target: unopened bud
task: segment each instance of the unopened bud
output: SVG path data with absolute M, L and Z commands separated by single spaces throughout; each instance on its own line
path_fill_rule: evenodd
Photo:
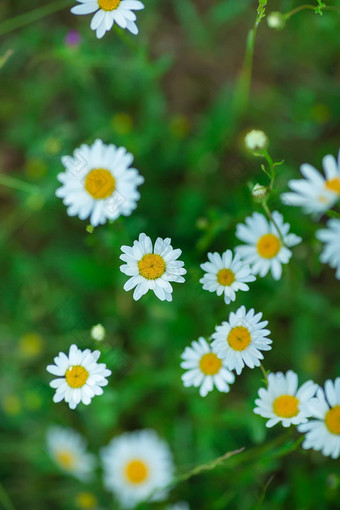
M 252 151 L 263 150 L 265 149 L 268 144 L 268 140 L 267 136 L 263 131 L 259 130 L 250 130 L 245 137 L 245 144 L 248 149 Z
M 267 23 L 269 27 L 275 29 L 279 30 L 285 27 L 285 19 L 282 13 L 278 12 L 275 11 L 268 14 L 267 19 Z
M 98 341 L 102 341 L 105 337 L 106 332 L 105 329 L 102 324 L 97 324 L 91 328 L 91 336 L 94 340 Z
M 258 202 L 260 202 L 264 200 L 268 195 L 269 194 L 269 190 L 268 187 L 261 185 L 257 183 L 253 188 L 251 194 L 254 200 Z

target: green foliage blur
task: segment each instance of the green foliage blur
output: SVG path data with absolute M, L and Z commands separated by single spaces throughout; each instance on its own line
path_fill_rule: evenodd
M 25 190 L 0 184 L 1 209 L 0 398 L 0 509 L 69 510 L 83 508 L 79 494 L 90 492 L 97 502 L 87 508 L 117 509 L 112 496 L 103 489 L 100 468 L 94 481 L 85 485 L 62 473 L 47 454 L 45 440 L 47 428 L 55 424 L 74 428 L 87 438 L 90 451 L 97 452 L 114 436 L 128 430 L 153 427 L 170 445 L 179 475 L 228 452 L 245 446 L 245 451 L 216 468 L 177 485 L 170 493 L 168 502 L 187 501 L 194 510 L 274 510 L 286 508 L 300 510 L 336 508 L 339 477 L 335 461 L 296 445 L 301 436 L 295 429 L 266 429 L 264 419 L 252 413 L 258 388 L 264 384 L 261 370 L 245 368 L 227 395 L 215 391 L 202 399 L 196 389 L 182 387 L 179 355 L 192 340 L 213 334 L 215 326 L 241 305 L 263 312 L 272 333 L 273 349 L 265 354 L 264 365 L 267 370 L 296 370 L 302 383 L 309 378 L 320 384 L 340 373 L 336 359 L 340 329 L 339 286 L 332 269 L 319 263 L 320 244 L 313 235 L 319 226 L 298 209 L 282 206 L 279 196 L 290 178 L 298 178 L 301 163 L 308 162 L 320 169 L 323 155 L 338 153 L 339 12 L 324 9 L 322 16 L 305 9 L 290 18 L 282 30 L 272 30 L 262 18 L 256 37 L 250 97 L 237 112 L 234 105 L 249 31 L 254 24 L 258 2 L 250 0 L 145 0 L 145 10 L 138 13 L 139 36 L 115 28 L 98 41 L 89 27 L 91 16 L 73 16 L 67 7 L 0 37 L 0 127 L 0 174 L 29 183 Z M 201 266 L 208 251 L 223 251 L 236 246 L 235 225 L 262 206 L 253 202 L 249 189 L 256 183 L 269 184 L 260 166 L 263 161 L 245 150 L 242 139 L 250 128 L 264 129 L 270 139 L 269 152 L 275 161 L 282 161 L 268 207 L 281 211 L 295 233 L 303 238 L 278 283 L 268 276 L 253 283 L 248 293 L 238 293 L 236 302 L 227 307 L 222 298 L 201 289 Z M 71 154 L 80 143 L 92 143 L 96 138 L 127 148 L 135 157 L 135 166 L 145 178 L 138 207 L 132 215 L 87 232 L 87 222 L 68 217 L 62 201 L 55 197 L 62 155 Z M 127 278 L 119 270 L 120 245 L 131 245 L 142 231 L 154 238 L 171 236 L 174 248 L 181 248 L 188 273 L 185 285 L 174 284 L 173 303 L 161 302 L 150 293 L 137 302 L 122 288 Z M 72 412 L 64 402 L 54 405 L 46 367 L 59 351 L 67 351 L 71 343 L 103 351 L 101 358 L 113 372 L 104 395 Z M 1 0 L 0 31 L 5 21 L 47 4 L 42 0 Z M 269 0 L 265 11 L 287 12 L 303 4 L 296 0 Z M 90 338 L 90 328 L 99 322 L 105 326 L 108 335 L 101 345 Z M 75 46 L 67 43 L 68 32 L 77 29 L 81 38 Z M 140 509 L 164 510 L 165 503 L 141 505 Z

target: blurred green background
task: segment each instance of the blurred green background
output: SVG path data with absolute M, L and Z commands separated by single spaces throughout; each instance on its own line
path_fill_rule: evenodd
M 294 369 L 302 382 L 310 378 L 320 384 L 340 373 L 336 359 L 340 328 L 339 287 L 332 270 L 318 262 L 321 246 L 313 237 L 317 225 L 299 210 L 283 207 L 278 198 L 290 178 L 298 177 L 300 164 L 307 161 L 320 169 L 323 155 L 338 153 L 339 14 L 329 10 L 321 17 L 306 9 L 292 17 L 282 31 L 271 30 L 263 19 L 257 34 L 250 102 L 235 115 L 234 100 L 248 32 L 255 22 L 257 2 L 249 0 L 145 0 L 146 8 L 138 13 L 139 36 L 135 37 L 121 30 L 112 31 L 99 41 L 89 27 L 91 16 L 72 16 L 68 7 L 0 37 L 0 55 L 8 58 L 0 70 L 1 104 L 0 173 L 30 183 L 26 191 L 0 186 L 1 207 L 0 398 L 0 508 L 33 510 L 82 508 L 78 493 L 91 492 L 98 502 L 93 508 L 114 509 L 116 504 L 102 486 L 100 469 L 94 482 L 86 485 L 62 474 L 47 455 L 44 437 L 51 424 L 74 427 L 88 439 L 90 450 L 96 452 L 117 434 L 127 430 L 154 428 L 170 444 L 179 473 L 243 446 L 247 450 L 221 466 L 175 487 L 168 501 L 186 500 L 194 510 L 336 509 L 338 478 L 336 462 L 317 453 L 293 448 L 300 435 L 294 430 L 266 429 L 265 420 L 253 414 L 254 400 L 263 378 L 259 369 L 244 369 L 227 395 L 215 391 L 203 399 L 195 388 L 185 389 L 181 384 L 180 354 L 193 339 L 211 335 L 216 325 L 241 305 L 263 312 L 274 341 L 272 351 L 265 354 L 264 366 L 272 371 Z M 238 293 L 236 302 L 227 307 L 221 298 L 202 290 L 199 281 L 207 251 L 236 247 L 235 225 L 260 207 L 252 202 L 248 184 L 268 183 L 260 168 L 261 160 L 244 151 L 243 136 L 251 127 L 265 130 L 270 140 L 269 151 L 275 161 L 283 160 L 269 206 L 282 212 L 296 234 L 304 237 L 278 283 L 269 276 L 252 284 L 249 293 Z M 71 154 L 80 143 L 91 143 L 98 137 L 107 143 L 125 146 L 135 157 L 135 166 L 145 178 L 137 210 L 131 216 L 86 232 L 87 223 L 67 216 L 65 206 L 54 196 L 62 155 Z M 188 272 L 186 285 L 175 285 L 173 303 L 161 302 L 150 293 L 137 303 L 122 289 L 126 278 L 119 270 L 120 245 L 132 243 L 142 231 L 154 238 L 171 236 L 174 248 L 181 247 Z M 103 396 L 71 412 L 65 403 L 54 405 L 46 367 L 57 353 L 75 342 L 81 348 L 101 348 L 103 359 L 113 372 Z M 46 4 L 42 1 L 2 0 L 0 7 L 0 34 L 4 21 Z M 303 3 L 293 0 L 272 0 L 266 10 L 286 12 Z M 100 321 L 108 332 L 101 345 L 90 339 L 90 328 Z M 71 29 L 79 30 L 80 42 L 72 47 L 64 40 Z M 140 507 L 164 509 L 164 503 Z

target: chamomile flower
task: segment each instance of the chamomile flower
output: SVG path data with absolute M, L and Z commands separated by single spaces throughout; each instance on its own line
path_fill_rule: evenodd
M 212 352 L 211 348 L 207 341 L 202 336 L 197 341 L 193 341 L 190 347 L 186 347 L 182 355 L 181 367 L 187 371 L 182 375 L 182 380 L 185 387 L 200 387 L 200 396 L 205 397 L 215 387 L 221 392 L 227 393 L 230 389 L 229 384 L 233 383 L 235 379 L 235 375 L 227 369 L 225 361 L 218 357 L 216 353 Z
M 336 278 L 340 279 L 340 219 L 330 219 L 327 223 L 327 229 L 322 229 L 317 231 L 316 236 L 319 240 L 325 243 L 324 249 L 320 257 L 321 262 L 325 263 L 329 263 L 330 267 L 336 268 Z
M 138 29 L 135 22 L 136 18 L 134 11 L 144 9 L 144 4 L 138 0 L 75 0 L 81 4 L 76 6 L 71 9 L 71 13 L 78 15 L 84 15 L 96 12 L 95 13 L 90 24 L 91 29 L 96 31 L 96 35 L 98 39 L 102 38 L 106 32 L 110 30 L 115 23 L 122 28 L 126 29 L 135 35 L 138 34 Z
M 111 375 L 111 371 L 107 369 L 105 363 L 98 364 L 97 361 L 100 356 L 100 351 L 96 350 L 91 352 L 88 348 L 82 351 L 75 345 L 71 345 L 68 356 L 61 351 L 54 359 L 55 365 L 48 365 L 47 371 L 52 374 L 59 377 L 51 381 L 50 386 L 57 390 L 52 400 L 57 403 L 63 400 L 68 403 L 71 409 L 75 409 L 81 401 L 86 405 L 90 404 L 92 398 L 96 395 L 101 395 L 103 391 L 102 387 L 108 385 L 107 377 Z
M 76 216 L 83 220 L 89 218 L 92 226 L 103 224 L 108 220 L 116 220 L 120 215 L 129 216 L 136 207 L 140 195 L 136 188 L 145 181 L 135 168 L 129 168 L 133 161 L 133 156 L 123 147 L 118 148 L 113 145 L 106 145 L 98 138 L 91 147 L 84 144 L 74 151 L 73 157 L 64 155 L 62 162 L 65 168 L 65 172 L 58 174 L 58 180 L 63 184 L 56 192 L 56 196 L 62 199 L 67 208 L 67 215 Z
M 324 456 L 331 456 L 334 460 L 340 456 L 340 376 L 333 381 L 329 380 L 325 381 L 324 389 L 318 387 L 316 397 L 310 400 L 307 406 L 312 418 L 305 423 L 298 426 L 299 432 L 306 433 L 305 439 L 302 445 L 303 448 L 308 449 L 312 448 L 317 451 L 321 451 Z
M 250 287 L 245 283 L 255 281 L 256 277 L 251 274 L 250 266 L 241 261 L 241 257 L 237 254 L 233 257 L 232 250 L 227 250 L 221 256 L 217 252 L 213 253 L 208 253 L 209 262 L 202 264 L 201 267 L 206 273 L 200 281 L 203 285 L 203 289 L 212 292 L 216 292 L 218 296 L 223 294 L 225 303 L 228 304 L 236 299 L 236 294 L 237 290 L 248 291 Z
M 260 388 L 258 394 L 260 398 L 255 400 L 256 407 L 253 412 L 268 419 L 266 426 L 271 427 L 281 422 L 284 427 L 288 427 L 292 424 L 297 425 L 301 423 L 305 423 L 310 415 L 307 409 L 306 405 L 314 395 L 318 386 L 311 381 L 307 381 L 298 390 L 298 375 L 290 370 L 285 375 L 281 372 L 268 374 L 268 388 Z
M 170 282 L 176 282 L 181 283 L 185 281 L 182 275 L 186 274 L 183 262 L 176 259 L 182 254 L 181 250 L 172 248 L 170 238 L 162 239 L 158 237 L 153 248 L 151 238 L 142 233 L 134 243 L 132 247 L 126 246 L 120 247 L 123 253 L 119 258 L 127 263 L 120 266 L 120 270 L 125 274 L 131 277 L 124 286 L 124 290 L 128 291 L 135 288 L 133 296 L 135 300 L 139 299 L 151 289 L 161 301 L 166 300 L 171 302 L 173 289 Z
M 283 216 L 276 211 L 271 214 L 276 225 L 271 220 L 269 222 L 264 215 L 256 212 L 251 216 L 246 218 L 245 224 L 237 224 L 236 237 L 247 244 L 236 247 L 236 252 L 240 255 L 244 262 L 250 264 L 253 274 L 258 274 L 263 278 L 270 270 L 274 279 L 279 280 L 282 274 L 282 264 L 287 264 L 293 252 L 288 248 L 294 246 L 301 242 L 301 238 L 289 232 L 290 226 L 288 223 L 284 223 Z M 276 226 L 279 230 L 283 238 L 284 244 L 283 243 Z
M 171 483 L 174 470 L 172 456 L 168 446 L 153 430 L 141 430 L 121 435 L 113 439 L 108 446 L 102 449 L 102 459 L 104 471 L 104 482 L 107 489 L 115 494 L 123 508 L 132 508 L 142 501 L 147 500 L 151 495 L 152 500 L 163 500 L 167 494 L 163 489 Z
M 56 464 L 65 472 L 81 480 L 87 480 L 92 477 L 94 468 L 96 464 L 95 456 L 86 451 L 86 441 L 77 432 L 71 429 L 58 426 L 53 426 L 48 430 L 46 439 L 48 452 Z
M 315 213 L 319 215 L 331 208 L 340 198 L 340 150 L 338 156 L 338 163 L 332 155 L 328 155 L 323 158 L 323 166 L 325 177 L 312 166 L 308 164 L 303 164 L 300 169 L 304 179 L 295 180 L 289 180 L 288 185 L 293 192 L 283 193 L 281 197 L 284 204 L 292 206 L 301 206 L 306 213 Z
M 231 312 L 228 319 L 228 322 L 224 321 L 221 325 L 217 326 L 213 335 L 212 349 L 223 361 L 225 367 L 231 370 L 235 369 L 237 374 L 240 374 L 245 365 L 251 368 L 259 366 L 263 356 L 262 351 L 266 351 L 270 350 L 272 341 L 267 337 L 271 332 L 265 328 L 269 321 L 261 321 L 262 313 L 255 314 L 254 308 L 246 311 L 246 307 L 242 306 L 235 312 Z

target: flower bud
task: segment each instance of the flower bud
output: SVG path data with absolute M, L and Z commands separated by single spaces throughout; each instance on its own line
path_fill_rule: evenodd
M 91 336 L 94 340 L 98 341 L 102 341 L 105 337 L 106 332 L 105 329 L 102 324 L 97 324 L 91 328 Z
M 261 185 L 257 183 L 253 188 L 251 194 L 254 200 L 258 202 L 262 202 L 268 195 L 269 194 L 269 190 L 268 187 Z
M 279 30 L 285 27 L 285 19 L 282 13 L 278 12 L 275 11 L 268 14 L 267 19 L 267 23 L 269 27 L 275 29 Z
M 252 151 L 264 150 L 268 144 L 268 140 L 267 136 L 263 131 L 259 130 L 252 130 L 246 134 L 244 141 L 247 148 Z

